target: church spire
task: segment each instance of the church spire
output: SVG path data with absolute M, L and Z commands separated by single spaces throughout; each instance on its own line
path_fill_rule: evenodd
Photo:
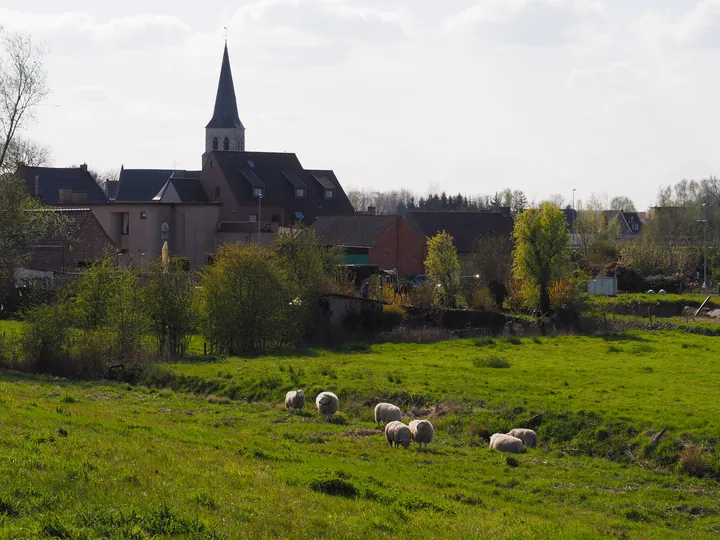
M 236 97 L 230 64 L 227 43 L 226 42 L 225 46 L 213 117 L 206 127 L 211 128 L 236 129 L 245 129 L 239 118 Z
M 239 117 L 235 92 L 229 58 L 228 50 L 226 41 L 225 45 L 213 116 L 206 128 L 206 154 L 213 151 L 222 151 L 245 152 L 245 129 Z

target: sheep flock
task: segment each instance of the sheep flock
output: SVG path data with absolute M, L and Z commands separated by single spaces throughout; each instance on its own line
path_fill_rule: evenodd
M 374 418 L 379 428 L 384 423 L 385 437 L 389 446 L 397 448 L 401 446 L 407 450 L 411 442 L 416 442 L 418 449 L 426 446 L 434 440 L 435 429 L 431 422 L 425 419 L 416 419 L 407 424 L 403 423 L 403 412 L 397 405 L 382 402 L 377 404 L 374 410 Z M 490 438 L 490 448 L 500 452 L 517 454 L 525 452 L 525 448 L 533 448 L 537 446 L 537 435 L 534 430 L 523 428 L 517 428 L 506 433 L 495 433 Z M 337 413 L 340 407 L 339 398 L 333 392 L 325 391 L 318 394 L 315 401 L 318 413 L 327 419 Z M 289 411 L 299 411 L 303 409 L 305 404 L 305 394 L 303 390 L 297 390 L 286 393 L 285 406 Z

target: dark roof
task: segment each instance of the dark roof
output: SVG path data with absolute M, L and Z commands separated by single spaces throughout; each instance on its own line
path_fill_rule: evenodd
M 254 194 L 254 187 L 264 187 L 262 204 L 284 207 L 289 217 L 301 211 L 308 226 L 320 215 L 354 214 L 353 208 L 333 171 L 309 171 L 304 169 L 294 153 L 248 152 L 212 152 L 207 161 L 214 161 L 227 180 L 238 204 L 243 205 L 257 204 L 257 198 Z M 325 188 L 312 176 L 312 172 L 321 173 L 334 191 L 333 199 L 325 199 Z M 296 198 L 296 187 L 305 187 L 305 198 Z M 300 183 L 292 182 L 288 177 L 297 179 Z
M 50 205 L 66 204 L 59 202 L 59 189 L 64 188 L 69 188 L 75 193 L 87 193 L 87 200 L 81 202 L 96 203 L 105 203 L 109 202 L 103 190 L 95 181 L 86 168 L 65 168 L 35 167 L 21 166 L 22 175 L 26 180 L 30 193 L 35 193 L 35 180 L 38 179 L 37 186 L 43 203 Z M 67 204 L 74 204 L 69 200 Z
M 117 193 L 119 181 L 115 180 L 106 180 L 106 194 L 109 199 L 113 200 Z
M 444 230 L 453 236 L 453 242 L 459 253 L 468 253 L 473 251 L 475 241 L 481 236 L 500 236 L 510 239 L 514 226 L 514 221 L 511 216 L 498 212 L 425 212 L 418 211 L 409 213 L 408 222 L 423 238 L 432 237 Z
M 245 233 L 250 234 L 257 233 L 258 226 L 257 222 L 236 222 L 224 221 L 219 223 L 218 233 Z M 272 232 L 272 223 L 263 221 L 261 224 L 261 232 Z
M 311 228 L 316 231 L 319 244 L 327 246 L 358 247 L 374 247 L 380 237 L 395 221 L 398 217 L 390 215 L 373 216 L 369 215 L 341 215 L 339 216 L 321 216 L 317 218 Z
M 180 199 L 171 201 L 167 200 L 162 202 L 191 203 L 207 203 L 209 200 L 199 180 L 195 178 L 179 178 L 171 177 L 166 183 L 161 190 L 155 197 L 154 200 L 161 201 L 168 190 L 172 188 Z
M 199 178 L 200 172 L 196 171 L 158 170 L 156 169 L 122 169 L 120 175 L 119 183 L 115 200 L 118 202 L 131 202 L 152 201 L 164 187 L 170 178 Z
M 45 234 L 38 242 L 35 247 L 38 248 L 63 248 L 69 245 L 72 241 L 76 239 L 75 236 L 85 220 L 90 219 L 95 219 L 91 210 L 86 208 L 76 209 L 57 209 L 29 210 L 32 212 L 48 212 L 54 214 L 58 218 L 51 220 L 48 228 Z
M 218 86 L 213 117 L 206 127 L 209 128 L 230 128 L 245 129 L 239 118 L 236 97 L 227 47 L 226 43 L 224 51 L 220 76 Z

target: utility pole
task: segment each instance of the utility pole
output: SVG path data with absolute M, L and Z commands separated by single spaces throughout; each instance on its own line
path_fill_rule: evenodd
M 702 286 L 703 290 L 707 290 L 708 286 L 707 277 L 707 230 L 708 226 L 707 211 L 707 202 L 702 203 L 703 213 L 703 254 L 704 258 L 703 279 L 703 284 Z
M 575 193 L 576 189 L 574 188 L 573 187 L 572 194 L 572 225 L 571 229 L 572 237 L 572 243 L 574 246 L 575 240 L 575 219 L 576 215 L 575 208 Z

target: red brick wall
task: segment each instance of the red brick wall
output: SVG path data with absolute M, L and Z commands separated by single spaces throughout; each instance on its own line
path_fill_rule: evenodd
M 77 269 L 79 262 L 88 262 L 101 259 L 108 248 L 112 254 L 116 251 L 116 246 L 108 236 L 92 213 L 90 213 L 80 227 L 69 246 L 64 248 L 37 248 L 33 253 L 31 258 L 26 267 L 30 269 L 48 271 L 71 271 Z
M 404 219 L 398 217 L 393 225 L 388 228 L 380 237 L 375 246 L 369 250 L 369 264 L 376 265 L 381 269 L 386 270 L 397 269 L 400 277 L 424 273 L 424 258 L 425 244 L 423 240 L 408 224 Z

